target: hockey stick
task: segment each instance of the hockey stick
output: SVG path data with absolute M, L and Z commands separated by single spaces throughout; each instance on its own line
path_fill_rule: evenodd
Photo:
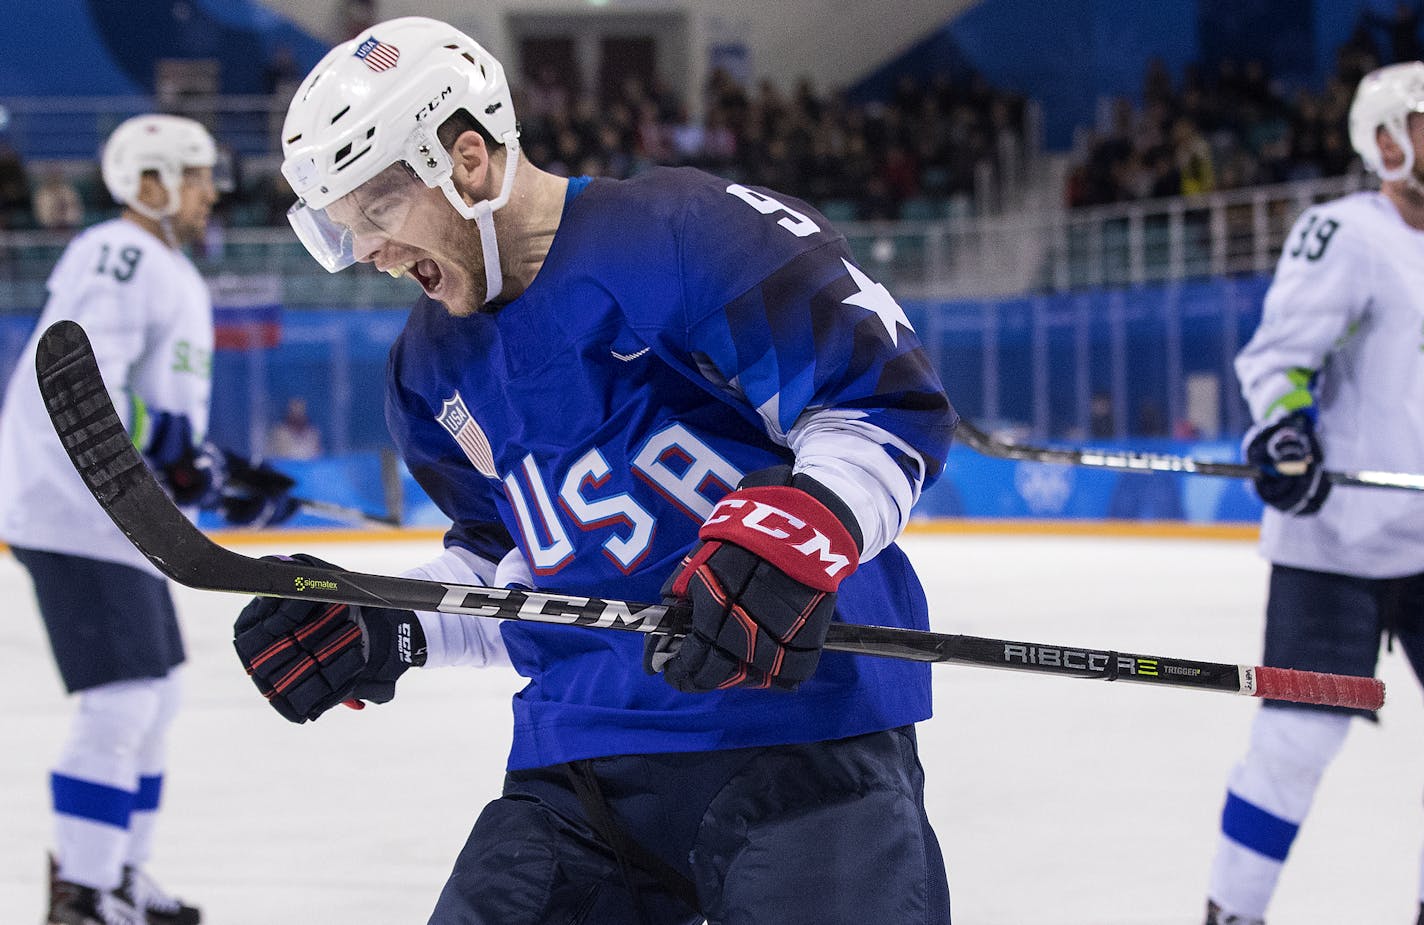
M 302 510 L 321 517 L 358 526 L 368 526 L 382 528 L 400 528 L 403 524 L 404 495 L 398 461 L 394 450 L 387 449 L 380 452 L 380 475 L 387 514 L 373 514 L 366 511 L 329 502 L 299 497 L 293 499 Z
M 401 464 L 397 452 L 392 448 L 385 448 L 380 453 L 380 471 L 385 508 L 391 519 L 392 525 L 398 527 L 403 525 L 405 507 L 404 500 L 404 487 Z
M 354 525 L 387 528 L 400 528 L 401 519 L 395 515 L 380 515 L 368 513 L 362 510 L 329 502 L 305 498 L 293 498 L 301 510 L 318 516 Z
M 978 453 L 994 457 L 1054 464 L 1073 465 L 1127 472 L 1179 472 L 1202 475 L 1252 479 L 1260 474 L 1259 468 L 1248 464 L 1218 462 L 1168 454 L 1086 448 L 1053 448 L 997 439 L 985 433 L 966 420 L 961 419 L 955 434 Z M 1325 477 L 1334 485 L 1424 491 L 1424 475 L 1366 470 L 1353 471 L 1325 471 Z
M 262 595 L 648 633 L 684 635 L 690 622 L 683 607 L 454 584 L 336 570 L 315 570 L 289 562 L 253 559 L 218 546 L 201 533 L 171 502 L 131 442 L 113 406 L 81 326 L 63 320 L 50 327 L 40 339 L 35 366 L 48 413 L 70 457 L 89 489 L 120 530 L 163 574 L 188 587 L 250 595 Z M 1214 690 L 1305 703 L 1373 709 L 1383 704 L 1384 688 L 1379 680 L 1265 667 L 1205 662 L 876 626 L 833 623 L 824 648 L 834 651 L 928 662 L 949 662 L 1071 676 Z

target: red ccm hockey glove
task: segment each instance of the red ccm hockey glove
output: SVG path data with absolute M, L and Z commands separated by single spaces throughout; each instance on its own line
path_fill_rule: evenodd
M 738 687 L 794 689 L 814 674 L 835 608 L 838 585 L 858 567 L 861 542 L 858 525 L 846 504 L 809 476 L 792 474 L 791 466 L 780 466 L 747 475 L 737 490 L 721 499 L 699 531 L 700 541 L 663 586 L 664 599 L 688 601 L 692 609 L 692 629 L 685 638 L 651 635 L 645 643 L 645 669 L 662 672 L 667 683 L 684 692 L 701 692 Z

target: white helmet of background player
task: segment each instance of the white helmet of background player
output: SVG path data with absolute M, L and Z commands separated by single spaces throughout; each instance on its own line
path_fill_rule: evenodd
M 397 162 L 405 163 L 427 187 L 440 188 L 450 203 L 464 218 L 477 222 L 486 268 L 488 300 L 498 296 L 502 281 L 491 214 L 509 200 L 519 156 L 518 129 L 509 87 L 501 64 L 470 37 L 450 25 L 423 17 L 404 17 L 381 23 L 329 52 L 297 88 L 283 128 L 283 173 L 299 198 L 287 217 L 310 254 L 331 273 L 355 263 L 353 232 L 327 215 L 325 208 Z M 498 198 L 468 205 L 453 184 L 451 159 L 437 139 L 437 129 L 447 118 L 462 108 L 508 151 L 504 175 Z
M 1409 113 L 1424 112 L 1424 62 L 1415 61 L 1387 66 L 1367 74 L 1359 84 L 1349 114 L 1349 132 L 1352 145 L 1368 169 L 1388 182 L 1411 177 L 1415 159 L 1414 150 L 1408 134 L 1407 120 Z M 1384 165 L 1377 134 L 1382 126 L 1404 152 L 1403 164 L 1391 169 Z
M 184 169 L 216 166 L 218 153 L 213 138 L 203 126 L 194 120 L 166 114 L 147 114 L 133 117 L 123 122 L 111 133 L 104 146 L 101 159 L 102 178 L 112 198 L 117 202 L 159 223 L 178 211 Z M 142 174 L 152 170 L 168 194 L 163 208 L 155 208 L 139 200 Z

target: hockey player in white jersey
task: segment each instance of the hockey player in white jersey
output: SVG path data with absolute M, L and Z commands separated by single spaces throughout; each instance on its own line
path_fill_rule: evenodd
M 37 388 L 32 360 L 21 359 L 11 377 L 0 416 L 0 535 L 29 572 L 65 689 L 80 696 L 70 736 L 50 776 L 56 839 L 48 920 L 51 925 L 194 925 L 200 918 L 198 910 L 164 893 L 145 873 L 163 781 L 166 732 L 179 704 L 176 668 L 185 656 L 168 585 L 110 521 L 85 488 L 53 431 Z M 71 241 L 48 280 L 49 297 L 25 356 L 32 359 L 38 334 L 57 319 L 75 319 L 86 328 L 110 391 L 136 444 L 182 504 L 218 507 L 231 522 L 262 524 L 284 519 L 293 512 L 289 479 L 206 444 L 214 331 L 209 293 L 197 270 L 180 248 L 202 236 L 214 201 L 215 142 L 199 123 L 170 115 L 144 115 L 125 121 L 110 135 L 103 153 L 102 176 L 123 215 L 90 228 Z
M 1362 79 L 1349 113 L 1351 142 L 1367 168 L 1382 180 L 1379 192 L 1361 192 L 1309 209 L 1300 217 L 1286 241 L 1256 334 L 1236 359 L 1236 370 L 1255 423 L 1246 440 L 1247 459 L 1263 468 L 1256 487 L 1267 505 L 1262 524 L 1262 551 L 1272 564 L 1263 659 L 1264 665 L 1373 676 L 1382 636 L 1403 650 L 1417 676 L 1424 677 L 1424 498 L 1413 494 L 1341 489 L 1332 492 L 1322 468 L 1424 471 L 1424 135 L 1424 62 L 1383 67 Z M 1345 740 L 1352 712 L 1266 702 L 1254 721 L 1246 754 L 1230 773 L 1220 835 L 1209 877 L 1208 925 L 1260 925 L 1294 838 L 1310 807 L 1320 777 Z

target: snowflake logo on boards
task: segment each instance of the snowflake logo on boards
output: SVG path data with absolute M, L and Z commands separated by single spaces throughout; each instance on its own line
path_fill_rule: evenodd
M 481 474 L 489 478 L 497 478 L 491 445 L 486 435 L 472 416 L 458 391 L 442 403 L 442 409 L 436 420 L 455 440 L 470 461 Z
M 1074 475 L 1073 470 L 1067 466 L 1028 462 L 1019 462 L 1015 468 L 1014 477 L 1015 488 L 1024 500 L 1030 513 L 1037 515 L 1057 515 L 1063 512 L 1073 491 Z
M 396 46 L 381 42 L 371 36 L 360 44 L 354 53 L 355 57 L 362 60 L 368 68 L 375 72 L 381 72 L 395 67 L 398 62 L 400 54 L 399 50 Z

